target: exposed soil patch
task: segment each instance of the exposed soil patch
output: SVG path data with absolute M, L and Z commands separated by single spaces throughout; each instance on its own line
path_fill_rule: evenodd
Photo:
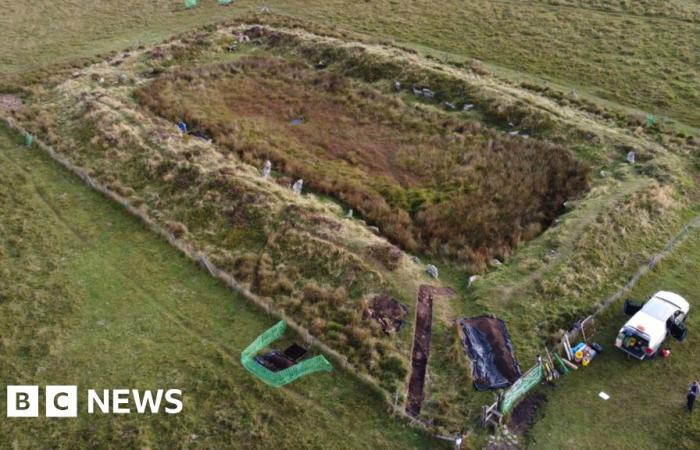
M 456 294 L 451 288 L 442 288 L 426 285 L 420 285 L 416 307 L 416 325 L 412 355 L 412 369 L 408 389 L 408 397 L 406 411 L 409 415 L 416 417 L 419 415 L 424 397 L 424 383 L 430 351 L 430 344 L 432 332 L 432 308 L 434 296 L 443 295 L 449 296 Z
M 367 316 L 377 320 L 386 334 L 391 334 L 398 331 L 404 323 L 405 319 L 408 314 L 408 308 L 387 294 L 382 294 L 374 298 L 370 306 L 366 311 Z
M 9 112 L 13 112 L 21 110 L 24 106 L 21 98 L 15 95 L 11 94 L 0 94 L 0 109 Z
M 471 361 L 473 382 L 477 390 L 497 389 L 509 386 L 521 376 L 521 371 L 514 354 L 508 331 L 503 321 L 494 317 L 486 316 L 471 318 L 464 318 L 459 321 L 464 349 Z
M 534 394 L 528 396 L 519 403 L 512 412 L 510 416 L 509 425 L 512 431 L 521 434 L 526 433 L 534 424 L 536 420 L 537 409 L 546 402 L 546 397 L 542 394 Z

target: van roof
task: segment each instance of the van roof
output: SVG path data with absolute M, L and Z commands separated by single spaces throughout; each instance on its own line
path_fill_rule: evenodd
M 689 302 L 679 295 L 672 292 L 666 291 L 660 291 L 655 294 L 652 298 L 659 298 L 666 301 L 671 303 L 683 311 L 683 313 L 687 314 L 689 310 Z

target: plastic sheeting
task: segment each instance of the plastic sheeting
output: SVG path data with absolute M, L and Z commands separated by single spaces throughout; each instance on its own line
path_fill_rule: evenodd
M 513 353 L 512 344 L 506 326 L 502 320 L 486 316 L 471 318 L 465 318 L 460 320 L 463 337 L 462 343 L 471 362 L 473 380 L 477 390 L 499 389 L 508 387 L 521 376 L 521 371 Z

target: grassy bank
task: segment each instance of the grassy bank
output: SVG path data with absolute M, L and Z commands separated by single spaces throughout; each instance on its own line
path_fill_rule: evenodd
M 48 442 L 57 447 L 125 448 L 146 447 L 169 448 L 197 447 L 292 448 L 320 447 L 329 448 L 434 448 L 436 443 L 385 414 L 386 405 L 370 391 L 340 371 L 310 377 L 277 391 L 252 378 L 237 362 L 242 348 L 274 323 L 181 256 L 164 241 L 142 227 L 138 221 L 90 189 L 35 149 L 26 150 L 3 129 L 0 133 L 0 171 L 8 182 L 0 186 L 0 318 L 0 378 L 7 384 L 79 384 L 79 393 L 88 388 L 181 388 L 184 392 L 184 412 L 176 416 L 88 416 L 82 410 L 77 420 L 0 420 L 1 441 L 20 448 L 42 447 Z

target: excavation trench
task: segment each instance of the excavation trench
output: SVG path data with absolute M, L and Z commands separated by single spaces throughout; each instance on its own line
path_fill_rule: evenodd
M 432 312 L 433 298 L 438 295 L 449 296 L 455 295 L 455 292 L 450 288 L 421 285 L 419 289 L 416 306 L 416 324 L 414 336 L 414 341 L 412 353 L 412 371 L 410 377 L 408 389 L 408 397 L 406 409 L 406 413 L 416 418 L 419 415 L 424 397 L 424 390 L 425 378 L 430 351 L 430 344 L 432 332 Z

